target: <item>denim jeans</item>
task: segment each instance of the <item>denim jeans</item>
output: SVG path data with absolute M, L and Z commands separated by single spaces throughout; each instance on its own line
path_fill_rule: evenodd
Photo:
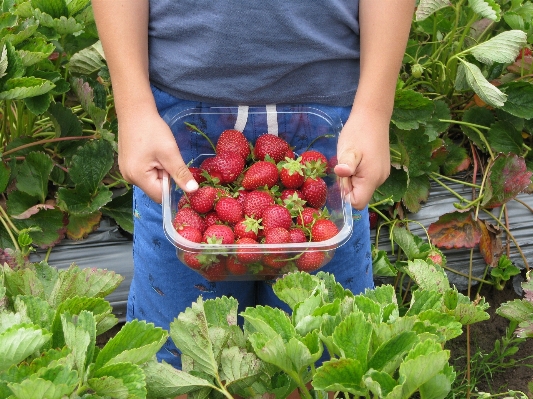
M 239 301 L 239 312 L 250 306 L 265 305 L 281 308 L 289 312 L 287 305 L 278 299 L 272 291 L 272 281 L 232 281 L 210 282 L 178 260 L 175 247 L 166 237 L 163 230 L 162 215 L 162 206 L 154 202 L 138 187 L 134 187 L 134 236 L 133 249 L 134 273 L 128 300 L 127 313 L 127 320 L 142 319 L 168 330 L 171 322 L 182 312 L 201 296 L 204 300 L 221 296 L 232 296 Z M 353 210 L 353 232 L 349 240 L 335 251 L 333 259 L 320 270 L 334 274 L 336 281 L 356 295 L 368 288 L 373 288 L 372 267 L 368 213 L 366 209 L 362 211 Z M 153 90 L 158 109 L 164 120 L 182 110 L 199 107 L 211 107 L 215 105 L 178 99 L 154 87 Z M 192 159 L 199 155 L 210 151 L 205 139 L 201 137 L 176 137 L 184 160 Z M 300 121 L 298 127 L 289 126 L 294 122 L 279 115 L 279 126 L 289 132 L 295 131 L 291 145 L 302 146 L 310 140 L 305 136 L 306 125 Z M 158 359 L 166 361 L 176 367 L 181 368 L 180 354 L 170 338 L 158 354 Z M 299 104 L 298 106 L 313 107 L 330 114 L 337 114 L 344 123 L 350 112 L 350 108 L 339 108 L 314 104 Z M 264 131 L 255 131 L 247 126 L 243 132 L 251 140 Z M 328 150 L 336 152 L 336 148 Z

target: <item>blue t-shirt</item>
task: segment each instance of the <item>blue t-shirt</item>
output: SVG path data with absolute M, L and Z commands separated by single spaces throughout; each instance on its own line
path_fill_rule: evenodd
M 150 78 L 154 85 L 175 96 L 183 99 L 231 105 L 254 105 L 276 103 L 318 103 L 337 106 L 348 106 L 352 104 L 359 77 L 359 48 L 358 0 L 321 0 L 317 1 L 299 0 L 253 0 L 249 1 L 225 0 L 200 1 L 196 0 L 150 0 L 149 44 Z

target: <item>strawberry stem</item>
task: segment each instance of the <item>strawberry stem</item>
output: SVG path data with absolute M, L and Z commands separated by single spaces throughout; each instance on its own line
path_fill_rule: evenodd
M 199 128 L 192 124 L 187 122 L 184 122 L 185 125 L 194 131 L 198 133 L 208 141 L 214 152 L 216 152 L 216 148 L 215 146 L 208 136 L 202 131 Z

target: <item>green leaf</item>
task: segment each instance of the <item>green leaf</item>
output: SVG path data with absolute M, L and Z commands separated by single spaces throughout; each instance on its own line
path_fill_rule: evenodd
M 72 73 L 76 73 L 82 75 L 90 75 L 101 70 L 105 65 L 105 58 L 100 40 L 94 44 L 74 54 L 69 61 L 69 69 Z
M 35 375 L 33 375 L 19 383 L 9 383 L 8 385 L 16 398 L 21 399 L 61 399 L 73 393 L 79 381 L 78 380 L 76 371 L 70 370 L 63 368 L 55 371 L 56 375 L 54 379 L 39 378 Z M 52 376 L 48 376 L 48 378 L 53 378 Z
M 376 189 L 373 195 L 371 203 L 379 202 L 391 198 L 392 202 L 397 202 L 401 201 L 408 187 L 408 183 L 409 177 L 407 172 L 403 169 L 399 169 L 392 167 L 390 171 L 390 175 L 384 183 Z
M 396 335 L 378 347 L 373 354 L 368 363 L 368 368 L 391 373 L 402 363 L 402 358 L 419 340 L 416 333 L 411 331 L 405 331 Z
M 204 310 L 203 300 L 200 296 L 196 302 L 195 302 L 177 317 L 170 325 L 170 336 L 175 344 L 185 356 L 189 356 L 195 364 L 195 369 L 214 377 L 218 376 L 218 365 L 213 352 L 213 347 L 210 339 L 207 322 Z
M 83 31 L 84 26 L 80 23 L 78 23 L 76 19 L 71 17 L 62 16 L 55 18 L 50 15 L 39 10 L 35 10 L 33 14 L 35 18 L 39 21 L 40 25 L 46 27 L 53 29 L 57 34 L 61 36 L 72 35 L 80 33 Z M 47 2 L 47 0 L 39 0 L 43 1 Z
M 56 136 L 61 137 L 82 136 L 82 125 L 80 119 L 74 114 L 70 108 L 66 107 L 60 103 L 54 103 L 49 107 L 48 111 L 54 124 L 56 132 Z
M 407 169 L 409 177 L 413 177 L 425 175 L 430 172 L 438 170 L 438 165 L 432 161 L 432 156 L 433 146 L 428 137 L 424 134 L 422 129 L 414 130 L 397 130 L 396 128 L 395 132 L 401 152 L 401 165 Z
M 421 21 L 425 19 L 437 11 L 443 8 L 451 6 L 450 0 L 421 0 L 418 4 L 415 14 L 416 18 L 416 21 Z
M 286 342 L 296 335 L 295 329 L 289 317 L 282 309 L 265 306 L 258 306 L 254 307 L 248 307 L 240 314 L 245 320 L 244 331 L 258 332 L 270 338 L 278 336 L 285 342 Z
M 94 367 L 95 370 L 110 365 L 120 363 L 126 363 L 141 364 L 153 358 L 158 351 L 163 345 L 167 338 L 167 332 L 161 328 L 155 326 L 151 323 L 147 323 L 143 321 L 133 320 L 124 325 L 121 329 L 102 349 L 97 356 Z
M 47 110 L 50 105 L 52 99 L 50 93 L 45 93 L 47 94 L 42 94 L 38 96 L 30 97 L 24 99 L 24 103 L 30 112 L 31 112 L 35 115 L 39 115 L 43 114 Z
M 77 369 L 80 375 L 85 375 L 86 368 L 93 358 L 96 340 L 96 322 L 91 312 L 84 310 L 77 315 L 72 315 L 67 312 L 60 315 L 63 328 L 63 333 L 66 345 L 71 349 Z
M 523 142 L 523 139 L 520 132 L 508 122 L 499 121 L 493 124 L 487 134 L 487 140 L 492 149 L 496 152 L 520 154 Z
M 420 259 L 416 259 L 413 261 L 409 261 L 406 270 L 407 274 L 414 280 L 421 289 L 428 290 L 433 290 L 442 293 L 451 288 L 447 275 L 442 268 L 434 263 L 428 263 Z
M 501 9 L 499 5 L 493 0 L 469 0 L 468 3 L 471 9 L 476 13 L 485 18 L 489 19 L 496 22 L 500 20 L 501 16 Z
M 343 357 L 356 359 L 365 371 L 367 367 L 367 356 L 370 350 L 370 344 L 372 336 L 373 327 L 371 323 L 367 321 L 363 313 L 361 312 L 354 312 L 347 317 L 338 325 L 333 334 L 333 340 L 341 352 Z M 357 334 L 353 333 L 357 330 Z
M 148 394 L 147 397 L 154 398 L 171 398 L 188 393 L 202 387 L 216 388 L 210 381 L 177 369 L 164 362 L 160 363 L 156 361 L 150 361 L 141 366 L 146 377 L 146 386 Z
M 312 384 L 315 389 L 330 391 L 338 391 L 347 392 L 357 396 L 365 396 L 366 393 L 362 386 L 362 378 L 365 371 L 359 362 L 354 359 L 335 359 L 325 362 L 316 370 Z
M 106 366 L 95 371 L 87 382 L 90 387 L 100 396 L 115 398 L 117 399 L 142 398 L 146 398 L 146 384 L 144 375 L 142 369 L 137 365 L 129 363 L 119 363 Z
M 303 349 L 302 347 L 290 341 L 288 342 L 284 342 L 281 336 L 277 335 L 269 339 L 265 334 L 259 333 L 254 333 L 249 336 L 249 340 L 253 348 L 255 353 L 260 359 L 277 367 L 294 379 L 298 378 L 302 364 L 302 359 L 297 359 L 293 356 L 305 355 L 305 351 L 299 351 L 296 349 Z M 293 364 L 293 360 L 297 360 L 297 364 Z M 288 354 L 290 347 L 291 355 Z
M 514 82 L 510 82 L 504 85 L 500 86 L 500 90 L 507 95 L 507 100 L 503 106 L 503 110 L 515 116 L 526 119 L 533 119 L 533 84 L 526 82 L 520 82 L 516 81 Z
M 58 204 L 60 207 L 71 214 L 81 216 L 87 216 L 92 215 L 100 210 L 105 205 L 111 201 L 112 193 L 110 189 L 104 186 L 100 186 L 93 194 L 88 192 L 85 187 L 73 189 L 68 189 L 64 187 L 60 187 L 57 192 Z
M 486 150 L 486 145 L 481 136 L 486 133 L 486 130 L 477 128 L 475 130 L 467 125 L 469 124 L 478 125 L 489 127 L 494 123 L 494 116 L 492 112 L 486 108 L 478 107 L 474 107 L 465 111 L 462 118 L 462 121 L 468 123 L 460 125 L 462 131 L 477 147 L 483 150 Z
M 18 295 L 15 299 L 14 304 L 14 308 L 16 312 L 22 315 L 36 325 L 48 331 L 51 331 L 52 323 L 55 312 L 45 300 L 41 298 L 29 295 Z
M 486 310 L 490 306 L 483 299 L 476 303 L 472 303 L 469 298 L 465 296 L 460 294 L 459 297 L 459 302 L 453 311 L 448 312 L 453 315 L 456 319 L 459 322 L 463 325 L 467 325 L 472 324 L 486 320 L 488 320 L 490 317 Z
M 421 399 L 442 399 L 446 398 L 452 387 L 452 384 L 455 380 L 456 374 L 453 370 L 453 367 L 446 365 L 443 371 L 432 378 L 420 386 L 419 392 Z
M 11 366 L 17 364 L 25 359 L 32 353 L 40 348 L 51 338 L 50 334 L 34 325 L 24 324 L 20 324 L 11 327 L 4 331 L 0 336 L 0 371 L 6 370 Z
M 65 0 L 31 0 L 31 4 L 33 8 L 38 9 L 48 14 L 54 18 L 59 18 L 63 16 L 68 16 L 68 9 Z
M 221 365 L 221 378 L 226 382 L 226 386 L 233 384 L 245 383 L 241 387 L 252 384 L 254 379 L 262 372 L 262 362 L 258 359 L 254 353 L 250 353 L 243 349 L 234 346 L 230 348 L 225 348 L 222 352 L 220 363 Z
M 483 101 L 487 104 L 494 107 L 499 107 L 503 106 L 507 98 L 507 96 L 496 87 L 486 80 L 481 71 L 477 66 L 460 58 L 461 62 L 459 68 L 465 76 L 466 81 L 468 84 Z
M 411 177 L 407 190 L 403 196 L 402 200 L 408 211 L 412 213 L 416 213 L 420 211 L 422 207 L 422 203 L 424 203 L 429 199 L 430 183 L 428 178 L 425 174 L 421 176 L 417 176 Z
M 8 167 L 4 162 L 0 162 L 0 191 L 4 192 L 6 189 L 9 182 L 10 174 L 11 170 Z
M 104 178 L 114 164 L 114 153 L 110 143 L 104 140 L 93 140 L 86 143 L 78 149 L 72 158 L 71 165 L 69 169 L 71 179 L 75 183 L 78 191 L 85 191 L 89 193 L 94 194 L 101 185 Z
M 66 270 L 62 270 L 59 275 L 58 280 L 51 293 L 49 302 L 56 307 L 68 298 L 72 298 L 76 296 L 92 297 L 103 298 L 115 290 L 124 278 L 113 271 L 109 271 L 104 269 L 90 268 L 86 268 L 80 269 L 77 265 L 73 264 Z
M 0 92 L 0 100 L 26 99 L 25 98 L 38 96 L 50 92 L 55 86 L 51 81 L 33 77 L 22 77 L 18 78 L 13 78 L 8 80 L 5 84 L 4 91 Z
M 0 270 L 3 269 L 4 281 L 8 296 L 13 297 L 20 295 L 32 295 L 37 297 L 44 298 L 45 289 L 42 282 L 39 279 L 34 271 L 30 269 L 23 269 L 13 270 L 7 265 L 0 265 Z
M 0 56 L 0 78 L 4 77 L 7 73 L 8 62 L 7 55 L 7 49 L 4 44 L 4 47 L 3 45 L 2 50 Z
M 99 210 L 95 212 L 87 215 L 70 213 L 69 216 L 69 223 L 67 227 L 67 237 L 72 240 L 81 240 L 85 238 L 97 228 L 102 218 L 102 214 Z
M 533 314 L 533 302 L 529 302 L 524 300 L 517 299 L 503 303 L 500 307 L 496 309 L 496 313 L 501 316 L 506 318 L 511 321 L 519 323 L 530 320 Z
M 38 197 L 43 204 L 45 202 L 48 191 L 48 181 L 53 165 L 53 161 L 47 154 L 40 152 L 30 152 L 25 158 L 25 159 L 19 167 L 18 175 L 16 185 L 18 189 L 32 196 Z
M 428 98 L 413 90 L 405 90 L 401 89 L 396 91 L 395 98 L 394 108 L 391 121 L 399 128 L 404 130 L 417 129 L 422 122 L 430 121 L 434 108 L 433 102 Z
M 430 141 L 435 140 L 438 136 L 438 134 L 443 132 L 447 130 L 450 125 L 450 122 L 441 122 L 441 120 L 450 120 L 451 118 L 450 109 L 446 102 L 439 100 L 434 100 L 433 102 L 435 108 L 431 116 L 431 119 L 428 120 L 425 125 L 425 134 L 429 137 Z
M 18 52 L 23 62 L 24 66 L 28 67 L 48 58 L 53 52 L 55 48 L 54 44 L 48 42 L 43 38 L 39 37 L 35 37 L 30 41 L 25 42 L 24 45 L 18 48 Z
M 374 370 L 369 370 L 364 377 L 364 383 L 370 390 L 373 394 L 380 398 L 384 398 L 399 384 L 387 373 Z
M 389 259 L 387 251 L 383 250 L 378 250 L 372 243 L 372 258 L 373 276 L 396 276 L 398 272 Z
M 56 208 L 52 209 L 40 209 L 38 213 L 32 215 L 29 219 L 16 221 L 16 224 L 19 229 L 23 228 L 38 227 L 40 230 L 29 232 L 34 244 L 42 248 L 47 248 L 56 244 L 64 237 L 65 227 L 65 220 L 63 212 Z
M 85 81 L 81 78 L 72 78 L 71 82 L 72 88 L 76 94 L 79 99 L 84 110 L 88 112 L 97 128 L 97 129 L 101 129 L 106 121 L 107 110 L 98 106 L 95 101 L 96 97 L 95 91 L 88 82 Z
M 273 287 L 274 292 L 278 298 L 288 304 L 291 309 L 294 309 L 298 303 L 305 301 L 319 285 L 319 279 L 307 273 L 296 272 L 298 273 L 291 273 L 281 279 L 277 280 Z
M 512 63 L 522 47 L 527 43 L 527 38 L 526 33 L 520 30 L 509 30 L 501 33 L 484 42 L 469 49 L 469 51 L 477 60 L 486 64 L 499 63 Z
M 128 192 L 120 196 L 114 198 L 103 207 L 102 206 L 101 210 L 103 214 L 114 219 L 119 226 L 126 231 L 133 234 L 133 190 L 129 190 Z
M 430 248 L 424 241 L 403 227 L 394 226 L 392 233 L 393 240 L 404 252 L 408 259 L 413 260 L 411 259 L 421 258 L 425 257 L 429 252 Z
M 68 10 L 68 15 L 71 16 L 75 15 L 84 10 L 90 6 L 90 0 L 70 0 L 66 2 L 66 3 Z

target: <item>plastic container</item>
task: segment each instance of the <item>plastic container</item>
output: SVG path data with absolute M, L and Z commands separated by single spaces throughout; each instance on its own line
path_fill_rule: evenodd
M 192 269 L 203 275 L 210 280 L 259 280 L 274 279 L 293 270 L 298 270 L 296 260 L 308 252 L 321 252 L 324 258 L 320 266 L 307 271 L 318 270 L 330 261 L 336 249 L 348 240 L 352 232 L 353 225 L 351 204 L 341 195 L 339 181 L 330 168 L 328 175 L 324 177 L 327 187 L 328 194 L 326 206 L 330 219 L 335 223 L 339 231 L 337 235 L 325 241 L 305 243 L 229 245 L 196 243 L 183 238 L 172 225 L 183 192 L 167 174 L 163 179 L 163 197 L 162 202 L 164 231 L 168 239 L 176 248 L 178 258 Z M 287 107 L 277 111 L 273 124 L 273 115 L 262 108 L 248 108 L 247 113 L 245 133 L 250 129 L 258 135 L 279 129 L 278 135 L 288 141 L 297 156 L 306 149 L 319 149 L 334 165 L 338 136 L 342 125 L 341 121 L 317 109 L 300 107 L 296 108 Z M 178 143 L 185 161 L 190 166 L 199 166 L 204 158 L 215 155 L 207 139 L 193 130 L 190 126 L 196 126 L 209 137 L 214 145 L 223 130 L 236 128 L 236 124 L 242 123 L 242 116 L 236 108 L 212 108 L 192 109 L 172 115 L 172 111 L 164 117 L 174 133 L 178 134 Z M 230 258 L 236 255 L 237 251 L 264 255 L 275 255 L 283 260 L 284 267 L 274 269 L 260 261 L 248 266 L 245 273 L 235 274 L 218 264 L 218 273 L 205 273 L 217 263 L 227 263 Z M 188 148 L 198 152 L 199 143 L 206 143 L 207 152 L 193 159 L 187 159 Z M 191 256 L 202 259 L 202 266 L 191 267 L 187 261 Z M 250 139 L 253 145 L 256 137 Z

